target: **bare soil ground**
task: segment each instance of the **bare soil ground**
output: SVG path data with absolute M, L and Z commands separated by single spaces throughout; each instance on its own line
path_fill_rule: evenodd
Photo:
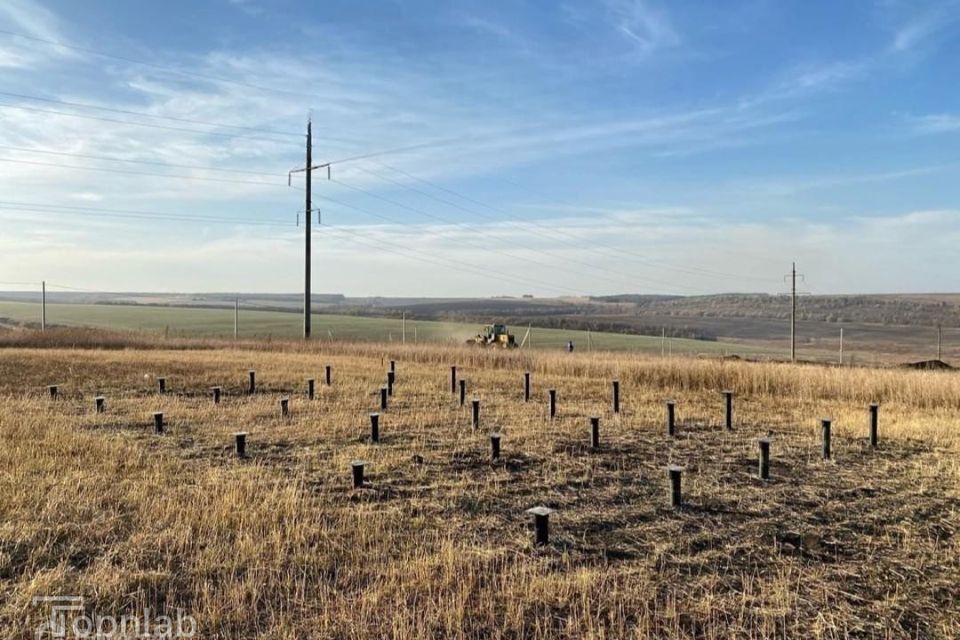
M 203 638 L 958 638 L 960 629 L 960 377 L 951 372 L 853 369 L 595 354 L 523 354 L 440 347 L 342 344 L 317 348 L 118 349 L 0 349 L 0 624 L 9 638 L 29 637 L 46 612 L 34 596 L 81 594 L 88 610 L 116 616 L 144 608 L 191 613 Z M 381 419 L 381 443 L 370 443 L 369 425 L 390 358 L 398 361 L 395 393 Z M 480 430 L 450 390 L 449 366 L 457 362 L 471 398 L 481 400 Z M 553 508 L 550 545 L 535 547 L 528 508 L 541 504 Z M 757 478 L 757 439 L 773 435 L 771 480 Z M 666 467 L 682 464 L 684 506 L 671 509 Z M 880 448 L 871 450 L 867 438 L 867 404 L 880 401 Z M 820 417 L 833 417 L 833 460 L 821 460 Z M 735 390 L 735 429 L 724 430 L 721 388 Z M 663 402 L 677 401 L 678 434 L 666 436 Z M 350 462 L 367 460 L 367 485 L 351 487 Z M 616 377 L 622 383 L 623 409 L 617 416 L 610 409 L 610 383 Z M 248 457 L 235 457 L 232 433 L 248 431 Z M 491 461 L 488 433 L 502 432 L 502 459 Z M 601 447 L 590 448 L 591 415 L 601 416 Z M 547 418 L 546 391 L 558 389 L 559 416 Z M 523 402 L 521 374 L 532 371 L 533 399 Z M 152 411 L 164 411 L 167 433 L 152 433 Z M 247 369 L 257 369 L 257 394 L 246 394 Z M 304 397 L 306 377 L 317 378 L 317 399 Z M 213 405 L 208 388 L 223 384 L 224 400 Z M 92 411 L 96 394 L 106 396 L 106 413 Z M 158 375 L 166 376 L 170 394 L 156 394 Z M 333 366 L 333 386 L 322 384 L 325 364 Z M 278 402 L 289 396 L 291 416 L 281 417 Z M 60 384 L 60 399 L 49 399 L 48 384 Z

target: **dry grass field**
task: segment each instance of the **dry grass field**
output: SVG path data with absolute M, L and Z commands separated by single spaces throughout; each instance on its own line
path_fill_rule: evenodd
M 105 615 L 181 609 L 194 617 L 201 638 L 879 638 L 960 638 L 960 376 L 947 372 L 831 368 L 594 353 L 506 353 L 437 346 L 173 343 L 133 349 L 106 337 L 101 349 L 9 342 L 0 352 L 0 627 L 3 637 L 28 638 L 48 613 L 34 597 L 80 594 L 87 609 Z M 381 442 L 370 443 L 369 424 L 390 359 L 397 360 L 396 390 L 381 418 Z M 450 363 L 467 379 L 467 399 L 481 400 L 480 429 L 450 391 Z M 535 547 L 529 507 L 552 507 L 550 545 Z M 771 480 L 757 478 L 757 440 L 773 435 Z M 667 465 L 683 465 L 683 507 L 670 508 Z M 873 451 L 867 441 L 867 405 L 880 402 L 880 446 Z M 833 460 L 821 460 L 819 419 L 833 417 Z M 734 430 L 724 430 L 722 388 L 735 390 Z M 670 439 L 663 428 L 666 398 L 676 399 L 678 434 Z M 351 488 L 351 460 L 367 460 L 365 487 Z M 622 381 L 622 412 L 612 414 L 610 386 L 614 377 Z M 601 416 L 601 446 L 591 449 L 589 416 Z M 548 388 L 558 391 L 559 415 L 550 421 L 545 407 Z M 248 432 L 247 457 L 236 458 L 232 433 Z M 502 432 L 502 458 L 491 462 L 489 433 Z M 532 371 L 533 398 L 522 401 L 523 371 Z M 165 412 L 166 433 L 153 433 L 152 412 Z M 248 368 L 257 371 L 258 393 L 246 394 Z M 316 400 L 306 400 L 304 379 L 317 379 Z M 209 388 L 223 385 L 222 403 L 214 405 Z M 105 395 L 106 412 L 94 413 L 95 395 Z M 280 416 L 279 399 L 290 397 L 290 416 Z M 157 376 L 166 376 L 169 394 L 157 394 Z M 333 385 L 322 384 L 326 364 L 333 366 Z M 46 386 L 60 384 L 60 399 L 50 400 Z

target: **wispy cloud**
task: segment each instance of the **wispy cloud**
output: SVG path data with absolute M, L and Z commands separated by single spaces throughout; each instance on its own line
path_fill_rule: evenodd
M 64 40 L 59 19 L 55 14 L 33 0 L 4 0 L 0 5 L 0 29 L 21 33 L 37 38 L 60 42 Z M 63 48 L 47 49 L 39 53 L 35 48 L 23 47 L 16 36 L 0 34 L 0 68 L 26 68 L 55 57 L 75 57 L 75 53 Z
M 228 3 L 233 6 L 238 8 L 247 14 L 254 17 L 261 16 L 264 12 L 264 8 L 252 0 L 227 0 Z
M 730 185 L 725 189 L 728 193 L 745 197 L 753 196 L 779 198 L 796 195 L 803 192 L 860 185 L 889 183 L 912 178 L 931 175 L 955 170 L 960 167 L 960 163 L 947 163 L 884 171 L 854 174 L 832 174 L 824 176 L 813 176 L 790 178 L 783 177 L 769 180 L 744 182 Z
M 957 2 L 944 2 L 909 18 L 895 29 L 891 43 L 891 50 L 900 53 L 904 53 L 930 46 L 935 43 L 944 32 L 960 20 L 958 13 L 960 6 Z
M 909 126 L 911 126 L 914 132 L 920 134 L 931 134 L 956 132 L 960 131 L 960 114 L 940 113 L 942 114 L 931 114 L 916 116 L 907 116 L 906 120 Z
M 854 61 L 850 60 L 814 63 L 810 62 L 794 65 L 780 72 L 776 78 L 765 88 L 754 94 L 742 97 L 739 101 L 740 107 L 746 109 L 760 107 L 767 103 L 797 100 L 829 92 L 846 89 L 853 82 L 863 77 L 869 70 L 872 62 L 867 59 Z
M 680 45 L 680 39 L 669 17 L 665 11 L 657 9 L 644 0 L 606 0 L 606 5 L 612 22 L 619 33 L 628 40 L 638 53 L 645 56 L 658 50 Z

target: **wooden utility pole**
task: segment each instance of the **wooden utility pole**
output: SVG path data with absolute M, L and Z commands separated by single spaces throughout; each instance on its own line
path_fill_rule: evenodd
M 308 119 L 306 142 L 305 187 L 305 266 L 304 285 L 305 289 L 304 296 L 303 337 L 306 341 L 311 335 L 311 304 L 312 300 L 311 287 L 311 278 L 312 274 L 311 265 L 311 258 L 312 248 L 311 243 L 312 189 L 312 122 Z
M 235 298 L 234 313 L 234 340 L 238 339 L 239 327 L 239 297 Z
M 304 213 L 305 225 L 305 278 L 303 331 L 304 339 L 309 339 L 311 334 L 311 303 L 312 299 L 311 288 L 311 217 L 313 212 L 312 207 L 312 169 L 327 168 L 327 176 L 330 180 L 330 162 L 317 165 L 312 165 L 312 122 L 308 119 L 306 139 L 306 162 L 305 167 L 291 170 L 288 175 L 288 186 L 293 173 L 305 172 L 305 209 Z
M 45 331 L 46 321 L 46 292 L 45 281 L 42 281 L 41 302 L 41 331 Z
M 402 343 L 405 344 L 406 342 L 405 319 L 405 317 L 406 313 L 402 311 Z
M 797 277 L 804 281 L 804 276 L 796 272 L 796 264 L 793 262 L 790 274 L 786 275 L 785 279 L 789 278 L 791 285 L 791 290 L 789 294 L 791 298 L 790 331 L 790 338 L 791 346 L 790 350 L 791 356 L 791 362 L 796 362 L 796 325 L 797 303 L 797 296 L 801 294 L 797 289 Z
M 796 362 L 796 310 L 797 306 L 796 301 L 796 268 L 795 263 L 792 263 L 791 278 L 791 335 L 791 362 Z
M 843 363 L 843 340 L 844 334 L 843 327 L 841 327 L 840 330 L 839 354 L 839 363 L 842 367 Z

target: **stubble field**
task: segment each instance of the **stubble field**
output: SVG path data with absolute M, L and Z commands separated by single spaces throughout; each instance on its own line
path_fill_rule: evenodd
M 450 347 L 363 343 L 305 347 L 292 343 L 221 345 L 211 342 L 188 349 L 0 349 L 0 624 L 5 637 L 28 638 L 49 613 L 35 597 L 82 595 L 85 609 L 102 615 L 181 610 L 193 617 L 202 638 L 960 638 L 960 378 L 948 372 L 852 369 L 605 354 L 504 353 Z M 381 418 L 379 443 L 370 442 L 370 412 L 379 411 L 379 391 L 392 358 L 397 368 L 395 392 Z M 536 547 L 528 507 L 551 506 L 549 545 Z M 670 507 L 667 466 L 683 465 L 683 507 Z M 772 436 L 771 480 L 757 478 L 758 438 Z M 867 437 L 867 406 L 879 401 L 880 447 L 871 450 Z M 821 460 L 820 417 L 833 418 L 832 461 Z M 455 363 L 467 384 L 467 407 L 451 392 L 449 366 Z M 734 430 L 724 430 L 722 388 L 735 390 Z M 666 435 L 664 400 L 677 401 L 677 435 Z M 366 460 L 366 485 L 352 488 L 351 460 Z M 611 412 L 611 380 L 622 383 L 622 411 Z M 502 458 L 490 460 L 490 432 L 502 433 Z M 589 417 L 600 416 L 600 448 L 591 448 Z M 235 456 L 233 435 L 247 431 L 247 457 Z M 558 416 L 547 416 L 547 390 L 558 390 Z M 532 372 L 532 400 L 523 401 L 523 371 Z M 154 434 L 152 412 L 164 411 L 165 434 Z M 473 430 L 469 404 L 480 399 L 480 428 Z M 258 390 L 247 395 L 247 369 L 256 369 Z M 305 378 L 316 378 L 316 399 L 305 398 Z M 167 378 L 168 394 L 157 394 L 157 375 Z M 289 398 L 290 416 L 280 416 L 279 399 Z M 213 385 L 224 386 L 220 404 L 210 398 Z M 97 394 L 105 396 L 105 413 L 93 411 Z M 60 398 L 51 401 L 46 386 L 58 383 Z M 324 365 L 332 366 L 332 386 L 324 385 Z

